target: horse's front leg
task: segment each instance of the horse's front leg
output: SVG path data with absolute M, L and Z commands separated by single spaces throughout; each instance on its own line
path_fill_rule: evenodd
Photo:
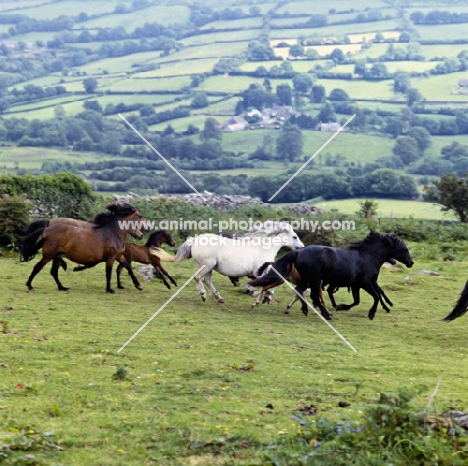
M 370 282 L 366 283 L 363 287 L 364 290 L 368 293 L 374 298 L 374 302 L 370 310 L 369 311 L 368 316 L 370 320 L 374 320 L 373 319 L 377 310 L 378 304 L 381 298 L 377 283 L 375 280 L 375 283 Z
M 134 285 L 138 290 L 142 290 L 143 289 L 137 278 L 134 273 L 132 268 L 128 261 L 122 256 L 118 261 L 119 262 L 119 266 L 125 267 L 127 271 L 131 278 Z
M 66 287 L 62 285 L 59 279 L 58 274 L 59 269 L 62 264 L 63 259 L 60 257 L 56 257 L 53 261 L 53 262 L 50 273 L 54 279 L 58 287 L 59 292 L 60 291 L 68 291 L 70 287 Z
M 112 269 L 113 267 L 114 259 L 110 260 L 112 261 L 106 261 L 106 292 L 112 294 L 116 294 L 115 290 L 112 289 L 111 284 Z
M 33 267 L 33 269 L 26 283 L 26 287 L 27 286 L 29 291 L 34 291 L 34 287 L 32 286 L 32 282 L 34 278 L 42 269 L 47 263 L 48 261 L 43 258 Z
M 204 280 L 207 285 L 212 293 L 219 303 L 224 303 L 225 301 L 221 296 L 214 286 L 212 282 L 212 270 L 211 270 L 204 276 Z

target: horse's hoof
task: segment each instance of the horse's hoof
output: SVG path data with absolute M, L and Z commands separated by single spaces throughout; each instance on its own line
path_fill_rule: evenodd
M 168 284 L 165 284 L 166 288 L 170 290 L 171 288 L 172 287 Z
M 284 311 L 284 313 L 289 315 L 290 313 L 288 309 Z
M 218 303 L 225 303 L 225 300 L 222 298 L 218 298 Z
M 111 294 L 117 294 L 115 290 L 111 289 L 109 289 L 105 291 L 108 293 Z
M 143 287 L 140 285 L 136 286 L 136 287 L 139 291 L 143 290 Z
M 118 285 L 118 289 L 125 289 L 124 286 L 120 285 Z
M 71 288 L 67 287 L 63 287 L 59 288 L 59 291 L 67 291 Z
M 29 287 L 28 290 L 28 292 L 34 292 L 35 290 L 35 288 L 33 287 Z
M 202 301 L 205 302 L 206 302 L 206 297 L 205 296 L 201 296 Z
M 373 314 L 369 314 L 368 317 L 370 320 L 373 320 L 375 315 Z
M 326 320 L 329 321 L 333 320 L 332 316 L 331 314 L 327 314 L 323 315 L 322 313 L 322 317 Z

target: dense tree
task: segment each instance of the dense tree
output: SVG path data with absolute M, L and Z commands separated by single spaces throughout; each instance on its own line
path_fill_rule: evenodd
M 313 86 L 312 89 L 311 98 L 312 102 L 317 103 L 321 103 L 325 101 L 326 95 L 325 87 L 323 86 Z
M 304 48 L 302 45 L 298 44 L 295 44 L 291 46 L 289 50 L 289 55 L 293 57 L 297 57 L 304 56 L 305 52 Z
M 191 107 L 196 109 L 201 108 L 207 107 L 209 105 L 209 101 L 207 95 L 203 92 L 201 93 L 197 93 L 193 98 L 190 105 Z
M 281 105 L 291 106 L 292 104 L 292 92 L 291 87 L 287 84 L 281 84 L 277 86 L 276 90 L 276 94 L 278 101 Z
M 461 222 L 466 223 L 468 222 L 468 175 L 463 175 L 461 178 L 454 174 L 443 174 L 438 181 L 434 182 L 433 186 L 429 186 L 424 189 L 427 197 L 441 204 L 443 211 L 452 211 L 457 215 Z
M 313 80 L 309 74 L 302 73 L 294 75 L 293 80 L 292 79 L 294 89 L 299 92 L 304 94 L 310 91 L 311 88 L 313 84 Z
M 200 135 L 202 140 L 205 141 L 212 139 L 220 141 L 222 139 L 222 135 L 218 121 L 214 117 L 210 117 L 205 120 L 204 124 L 204 128 Z
M 366 61 L 364 60 L 365 59 L 355 60 L 354 73 L 360 76 L 364 76 L 366 73 Z
M 408 135 L 416 140 L 420 151 L 423 152 L 431 145 L 431 136 L 429 132 L 426 128 L 419 126 L 413 126 L 408 130 Z
M 297 159 L 302 155 L 303 145 L 303 138 L 302 133 L 298 126 L 286 122 L 276 140 L 276 153 L 280 159 L 285 160 L 293 161 Z
M 422 96 L 418 89 L 414 88 L 409 88 L 407 92 L 407 101 L 409 106 L 410 106 L 419 101 L 422 99 Z
M 335 122 L 336 120 L 336 115 L 334 109 L 334 108 L 331 104 L 327 102 L 321 107 L 318 117 L 321 122 L 326 123 L 331 122 Z
M 346 101 L 350 100 L 349 95 L 343 90 L 339 88 L 334 88 L 330 93 L 328 99 L 331 101 Z
M 409 164 L 417 159 L 420 153 L 418 143 L 414 138 L 407 136 L 398 136 L 394 145 L 393 150 L 394 155 L 399 156 L 405 165 Z
M 95 93 L 98 85 L 98 81 L 95 78 L 89 77 L 83 81 L 83 85 L 86 93 L 88 94 L 92 94 Z
M 406 73 L 397 73 L 394 78 L 394 82 L 393 86 L 394 92 L 398 92 L 406 94 L 409 90 L 411 86 L 410 78 L 408 74 Z
M 330 57 L 330 59 L 334 60 L 337 63 L 342 63 L 346 61 L 346 57 L 341 49 L 337 48 L 336 48 L 331 52 Z
M 388 77 L 388 70 L 385 64 L 386 63 L 379 62 L 375 62 L 370 69 L 369 74 L 370 77 L 376 79 L 383 79 Z

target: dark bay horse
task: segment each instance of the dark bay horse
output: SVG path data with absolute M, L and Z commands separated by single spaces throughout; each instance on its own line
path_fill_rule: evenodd
M 459 298 L 455 305 L 453 310 L 442 320 L 446 321 L 452 321 L 459 317 L 463 316 L 468 310 L 468 281 L 467 281 L 464 288 L 461 293 Z
M 393 258 L 403 263 L 408 267 L 412 267 L 414 263 L 404 241 L 395 234 L 382 234 L 372 231 L 361 241 L 352 242 L 345 248 L 312 245 L 289 253 L 272 265 L 285 279 L 290 273 L 294 265 L 301 278 L 295 289 L 301 296 L 307 288 L 311 288 L 311 298 L 314 306 L 318 308 L 325 319 L 331 320 L 331 316 L 320 301 L 320 292 L 322 285 L 330 285 L 334 287 L 350 287 L 352 292 L 354 301 L 351 305 L 338 305 L 336 310 L 348 310 L 360 302 L 360 289 L 362 288 L 374 298 L 374 303 L 369 311 L 368 316 L 371 320 L 374 318 L 381 295 L 377 283 L 377 279 L 382 265 Z M 278 275 L 272 270 L 267 274 L 248 283 L 253 286 L 265 286 L 278 280 Z M 301 297 L 303 314 L 308 315 L 307 303 L 305 299 Z
M 173 248 L 175 246 L 175 242 L 170 233 L 165 230 L 158 230 L 150 235 L 145 245 L 142 245 L 129 242 L 125 242 L 125 247 L 124 258 L 131 265 L 133 261 L 145 264 L 152 264 L 155 270 L 156 275 L 160 278 L 168 289 L 172 289 L 165 277 L 169 279 L 174 286 L 178 286 L 176 282 L 161 265 L 160 259 L 156 256 L 150 253 L 150 248 L 155 247 L 159 248 L 164 242 Z M 124 265 L 120 262 L 117 268 L 117 285 L 119 289 L 123 289 L 120 278 L 121 271 Z
M 32 283 L 33 279 L 49 261 L 53 262 L 51 273 L 60 291 L 69 289 L 60 284 L 58 273 L 62 258 L 68 258 L 74 262 L 84 265 L 74 268 L 74 272 L 93 267 L 103 261 L 106 265 L 106 291 L 110 293 L 116 293 L 111 287 L 111 279 L 113 263 L 117 260 L 127 269 L 136 288 L 142 289 L 130 266 L 124 258 L 126 236 L 131 230 L 140 240 L 143 236 L 138 228 L 127 223 L 125 229 L 120 222 L 145 222 L 144 218 L 135 207 L 125 203 L 108 206 L 109 211 L 98 214 L 92 219 L 93 228 L 88 230 L 63 223 L 59 223 L 35 230 L 23 239 L 20 245 L 21 261 L 30 261 L 41 248 L 42 250 L 42 258 L 35 266 L 26 284 L 29 290 L 33 290 Z

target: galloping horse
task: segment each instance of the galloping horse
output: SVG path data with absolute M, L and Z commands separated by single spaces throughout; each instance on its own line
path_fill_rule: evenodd
M 63 217 L 58 217 L 47 220 L 45 219 L 36 220 L 32 222 L 25 227 L 21 228 L 14 221 L 12 225 L 17 235 L 26 236 L 40 229 L 43 229 L 49 226 L 61 223 L 73 226 L 78 228 L 91 230 L 95 228 L 95 224 L 91 221 L 86 221 L 73 218 Z M 129 230 L 128 233 L 135 238 L 140 239 L 138 235 L 142 232 L 138 230 Z M 111 212 L 114 212 L 119 204 L 108 204 L 105 208 Z M 60 264 L 64 270 L 67 270 L 67 263 L 61 258 Z
M 51 273 L 58 286 L 59 291 L 69 290 L 59 282 L 58 273 L 62 258 L 66 257 L 83 266 L 75 267 L 73 271 L 78 271 L 93 267 L 99 263 L 106 262 L 106 291 L 110 293 L 116 293 L 111 287 L 111 279 L 113 263 L 117 260 L 127 269 L 136 288 L 142 289 L 130 266 L 123 256 L 125 248 L 125 241 L 127 234 L 131 231 L 139 240 L 143 236 L 141 232 L 129 222 L 145 222 L 144 218 L 137 209 L 129 204 L 116 204 L 108 207 L 109 212 L 97 214 L 92 221 L 93 229 L 84 229 L 62 223 L 40 228 L 29 234 L 20 244 L 21 261 L 30 261 L 42 247 L 42 258 L 35 266 L 26 284 L 29 290 L 33 290 L 32 283 L 33 279 L 49 261 L 53 261 Z M 126 228 L 122 228 L 121 222 L 126 222 Z
M 364 240 L 353 242 L 344 248 L 310 245 L 298 251 L 292 251 L 273 264 L 277 272 L 285 278 L 290 274 L 294 265 L 301 279 L 295 289 L 301 296 L 303 314 L 308 315 L 307 303 L 301 295 L 310 286 L 312 303 L 320 310 L 323 317 L 328 320 L 333 319 L 320 301 L 320 290 L 323 285 L 330 285 L 334 288 L 339 287 L 350 287 L 355 301 L 350 305 L 338 305 L 336 310 L 348 310 L 360 302 L 359 292 L 361 287 L 374 298 L 374 303 L 369 311 L 368 316 L 371 320 L 374 318 L 381 295 L 377 284 L 377 280 L 382 264 L 393 258 L 403 263 L 408 267 L 412 267 L 414 263 L 405 243 L 396 234 L 381 234 L 371 230 Z M 253 286 L 266 286 L 278 281 L 278 275 L 272 270 L 265 275 L 248 283 Z
M 132 261 L 135 261 L 144 264 L 152 264 L 158 277 L 162 279 L 163 282 L 168 289 L 172 289 L 165 278 L 166 277 L 171 281 L 174 286 L 178 286 L 176 282 L 161 265 L 160 259 L 155 255 L 150 253 L 150 248 L 155 247 L 159 248 L 164 242 L 173 248 L 175 246 L 175 242 L 170 233 L 165 230 L 158 230 L 150 235 L 145 245 L 141 245 L 129 242 L 125 242 L 125 248 L 124 257 L 131 267 Z M 117 285 L 119 289 L 123 289 L 120 278 L 121 271 L 124 265 L 120 262 L 117 268 Z
M 163 260 L 178 262 L 192 257 L 199 265 L 204 267 L 194 278 L 197 283 L 197 287 L 203 301 L 206 301 L 206 291 L 201 281 L 202 277 L 219 304 L 225 302 L 213 285 L 211 278 L 213 269 L 226 276 L 239 277 L 251 275 L 255 276 L 256 272 L 263 263 L 272 261 L 281 247 L 285 246 L 294 249 L 300 248 L 304 246 L 290 225 L 285 222 L 272 222 L 268 225 L 234 239 L 208 233 L 200 235 L 194 238 L 189 238 L 178 250 L 175 257 L 168 254 L 161 250 L 151 251 Z

